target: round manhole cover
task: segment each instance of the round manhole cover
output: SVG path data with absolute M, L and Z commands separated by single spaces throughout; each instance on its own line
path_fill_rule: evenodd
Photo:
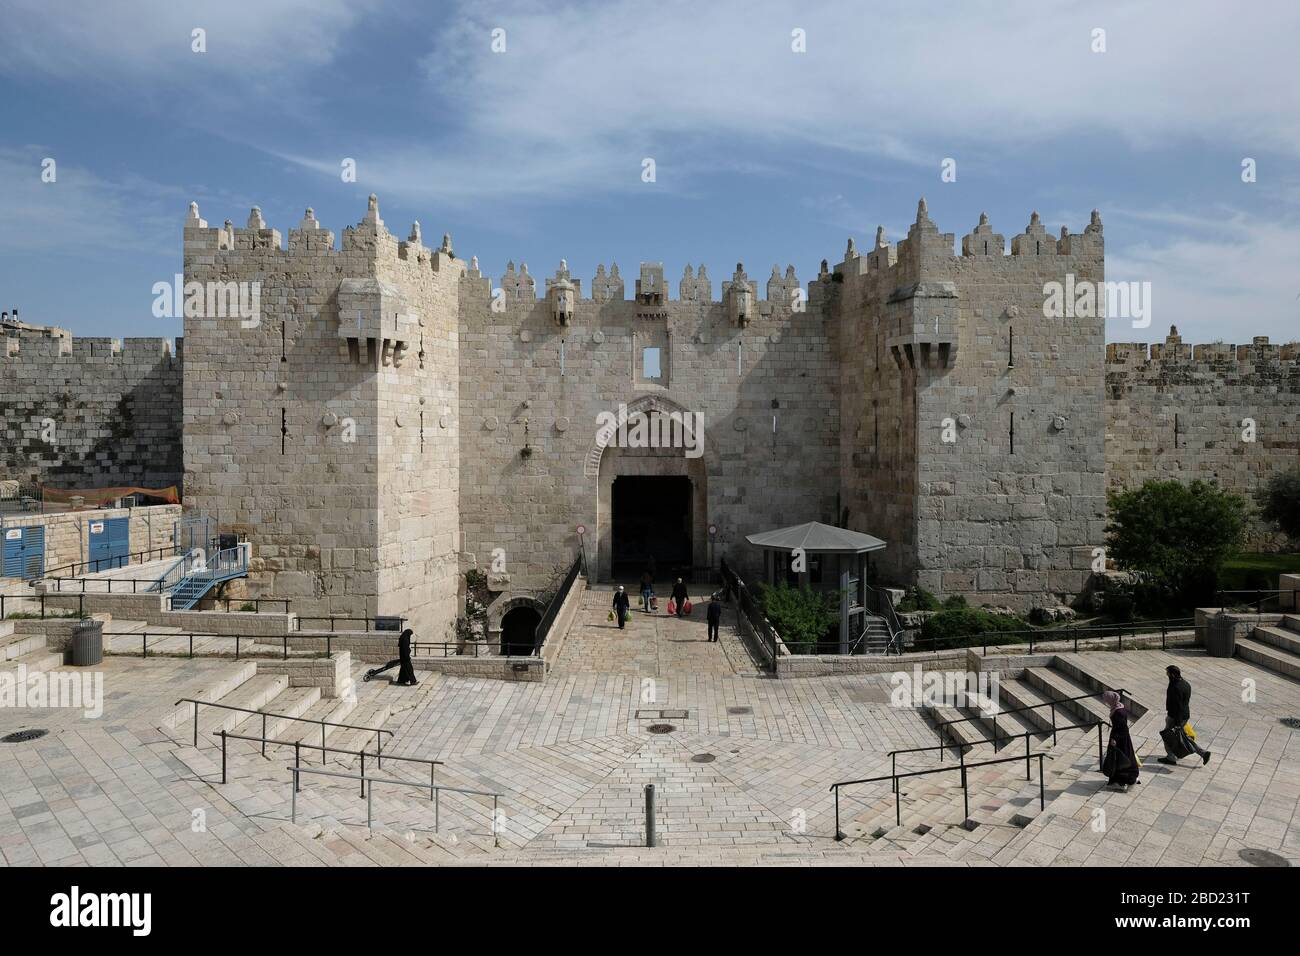
M 28 729 L 14 732 L 0 738 L 0 742 L 9 743 L 20 743 L 38 739 L 46 735 L 48 731 L 44 729 Z
M 1289 867 L 1291 864 L 1289 860 L 1273 852 L 1255 848 L 1246 848 L 1239 851 L 1239 857 L 1246 862 L 1258 867 Z
M 1287 717 L 1283 718 L 1280 718 L 1280 723 L 1289 728 L 1300 730 L 1300 717 Z
M 746 715 L 752 713 L 752 708 L 747 706 L 736 706 L 732 707 L 728 707 L 727 712 L 731 715 Z
M 690 758 L 691 762 L 700 763 L 708 763 L 716 760 L 716 755 L 709 753 L 703 753 L 694 755 Z
M 662 723 L 650 724 L 646 729 L 649 733 L 658 735 L 669 734 L 676 730 L 674 725 Z

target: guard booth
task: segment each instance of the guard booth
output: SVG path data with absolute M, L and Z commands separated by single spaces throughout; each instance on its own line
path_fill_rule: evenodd
M 91 519 L 88 523 L 87 546 L 88 573 L 93 573 L 122 567 L 129 563 L 130 546 L 129 539 L 129 517 Z
M 3 541 L 3 553 L 2 570 L 3 576 L 30 580 L 41 577 L 44 573 L 45 561 L 45 526 L 24 526 L 0 529 L 0 537 Z

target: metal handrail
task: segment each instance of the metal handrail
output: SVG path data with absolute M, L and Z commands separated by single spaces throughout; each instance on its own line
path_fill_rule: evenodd
M 561 584 L 552 598 L 535 630 L 534 647 L 531 655 L 522 656 L 537 656 L 541 654 L 544 645 L 560 609 L 584 568 L 583 556 L 581 551 L 574 559 Z
M 291 822 L 296 824 L 296 813 L 297 795 L 301 788 L 299 775 L 303 773 L 346 779 L 358 780 L 372 783 L 382 783 L 410 787 L 422 790 L 428 789 L 432 792 L 435 805 L 435 834 L 439 828 L 439 796 L 442 791 L 481 796 L 489 796 L 493 797 L 492 828 L 494 846 L 500 847 L 498 828 L 497 824 L 500 793 L 436 785 L 426 786 L 422 784 L 400 779 L 371 777 L 304 767 L 296 765 L 288 768 L 292 776 L 291 801 Z M 373 786 L 366 791 L 367 809 L 367 827 L 372 828 L 373 812 L 372 807 Z
M 316 651 L 312 653 L 322 653 L 327 657 L 332 657 L 332 642 L 335 637 L 333 633 L 316 634 L 312 633 L 288 632 L 277 635 L 264 635 L 229 633 L 195 632 L 156 632 L 144 630 L 121 632 L 105 631 L 102 636 L 118 638 L 128 637 L 141 639 L 141 655 L 143 659 L 148 659 L 148 641 L 151 637 L 163 640 L 178 638 L 188 639 L 189 645 L 187 656 L 191 660 L 194 656 L 194 639 L 234 639 L 234 660 L 240 660 L 240 641 L 268 644 L 276 640 L 282 644 L 282 659 L 289 659 L 289 639 L 326 641 L 324 652 Z M 119 654 L 117 650 L 109 650 L 110 654 Z
M 1095 692 L 1066 698 L 1053 698 L 1038 704 L 1034 704 L 1010 709 L 999 709 L 995 716 L 1022 712 L 1081 700 L 1097 698 L 1101 695 Z M 953 724 L 978 721 L 986 718 L 979 716 L 971 716 L 937 723 L 936 728 L 941 730 Z M 1124 688 L 1108 688 L 1122 697 L 1129 696 L 1129 692 Z
M 216 702 L 204 701 L 192 698 L 181 698 L 172 706 L 177 706 L 181 703 L 188 702 L 194 705 L 194 731 L 192 745 L 197 748 L 198 732 L 198 706 L 207 706 L 263 716 L 264 720 L 268 717 L 318 725 L 365 731 L 376 734 L 377 750 L 382 750 L 382 742 L 378 735 L 385 734 L 391 736 L 396 732 L 389 730 L 341 723 L 304 717 L 279 714 Z
M 372 754 L 364 749 L 357 750 L 325 746 L 325 729 L 322 725 L 322 743 L 318 745 L 301 741 L 284 741 L 266 737 L 265 734 L 259 737 L 237 734 L 221 730 L 212 735 L 222 739 L 222 785 L 227 784 L 227 756 L 226 741 L 231 738 L 262 744 L 261 756 L 265 756 L 266 745 L 293 747 L 295 752 L 294 761 L 296 765 L 301 762 L 300 748 L 304 747 L 321 751 L 323 762 L 327 762 L 327 753 L 338 753 L 360 757 L 361 764 L 360 771 L 364 778 L 365 770 L 365 757 L 370 756 L 377 758 L 379 767 L 383 766 L 384 755 L 378 750 Z M 387 759 L 424 764 L 430 767 L 430 786 L 434 786 L 434 775 L 436 766 L 445 765 L 443 761 L 413 757 L 389 755 Z M 365 796 L 365 786 L 363 780 L 361 794 Z
M 92 564 L 96 565 L 96 574 L 100 564 L 107 562 L 119 562 L 126 558 L 126 564 L 111 564 L 109 568 L 128 566 L 132 563 L 145 563 L 145 556 L 159 553 L 160 558 L 167 556 L 168 551 L 174 556 L 177 550 L 174 544 L 111 558 L 103 558 L 77 562 L 73 562 L 52 569 L 43 576 L 48 577 L 65 570 L 74 569 L 73 578 L 78 577 L 74 570 L 79 567 L 86 568 Z M 138 562 L 132 561 L 136 558 L 140 558 Z M 152 558 L 148 560 L 156 560 Z
M 961 763 L 957 765 L 874 777 L 834 783 L 829 789 L 835 796 L 835 841 L 842 841 L 846 835 L 840 830 L 839 797 L 839 788 L 849 786 L 891 780 L 896 804 L 896 825 L 901 825 L 901 796 L 897 784 L 900 779 L 953 771 L 960 771 L 964 805 L 964 821 L 969 819 L 969 796 L 967 772 L 971 769 L 1013 762 L 1026 761 L 1026 780 L 1031 779 L 1031 760 L 1037 759 L 1039 770 L 1040 812 L 1045 809 L 1045 790 L 1043 774 L 1043 760 L 1050 755 L 1043 753 L 1027 753 L 1022 756 L 1002 758 L 971 764 L 964 763 L 964 755 Z

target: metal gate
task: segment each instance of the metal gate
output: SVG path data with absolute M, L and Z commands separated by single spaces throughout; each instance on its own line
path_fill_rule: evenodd
M 122 567 L 129 563 L 129 517 L 97 519 L 88 522 L 87 552 L 88 572 L 93 573 Z
M 45 528 L 41 526 L 29 526 L 3 529 L 0 535 L 3 539 L 3 576 L 30 579 L 41 577 L 44 571 L 45 547 Z
M 179 555 L 191 553 L 197 549 L 206 554 L 214 553 L 216 546 L 216 524 L 209 516 L 200 513 L 185 515 L 176 522 L 174 533 L 175 554 Z

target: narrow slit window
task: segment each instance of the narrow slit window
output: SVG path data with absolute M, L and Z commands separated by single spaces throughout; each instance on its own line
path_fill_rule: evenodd
M 643 376 L 648 379 L 660 379 L 662 376 L 661 365 L 661 349 L 657 347 L 645 347 L 643 350 Z

